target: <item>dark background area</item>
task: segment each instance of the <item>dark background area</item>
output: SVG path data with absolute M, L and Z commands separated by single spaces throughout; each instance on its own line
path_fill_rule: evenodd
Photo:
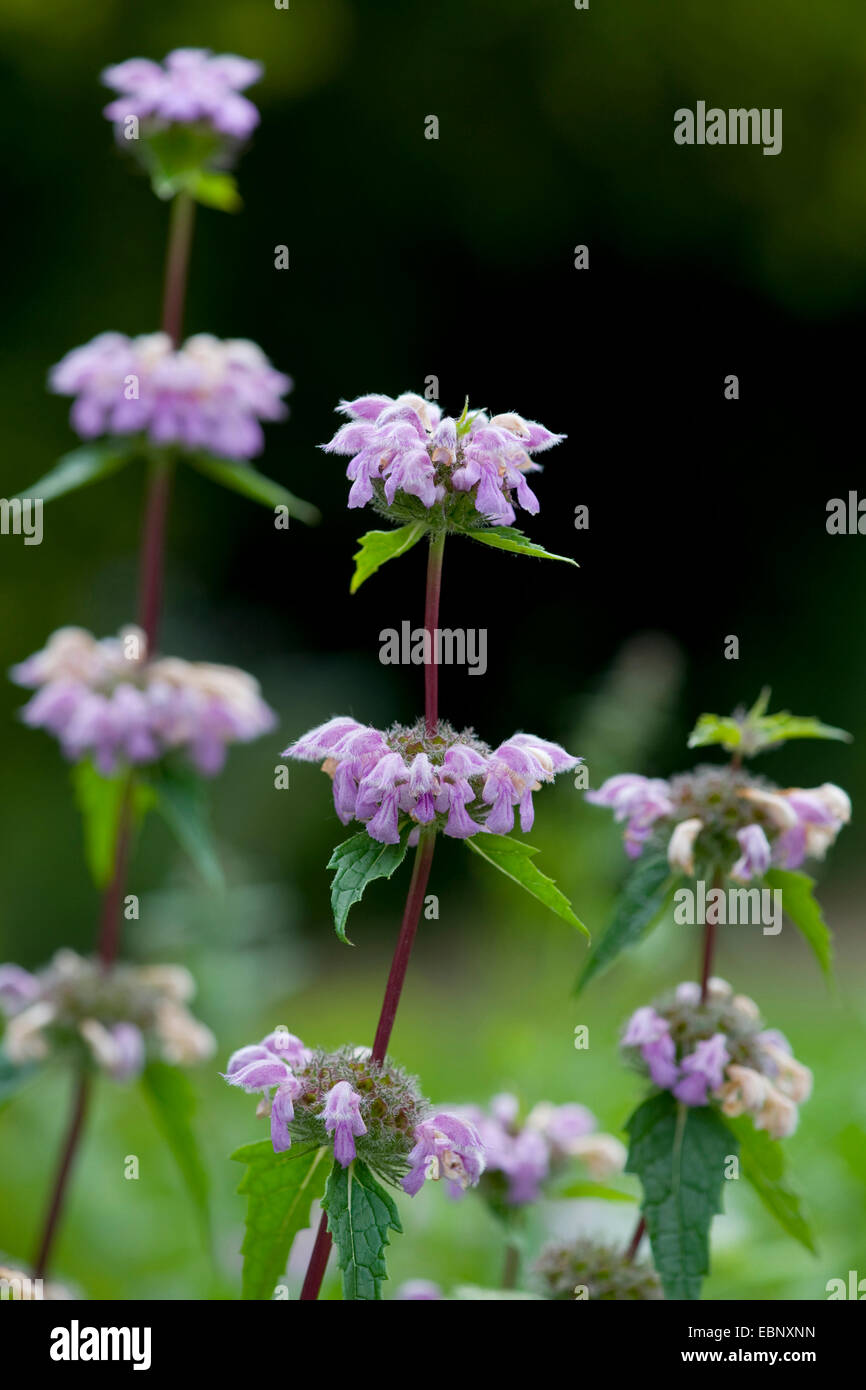
M 237 217 L 199 211 L 185 329 L 253 338 L 295 382 L 288 423 L 270 427 L 260 468 L 321 508 L 322 525 L 275 532 L 269 514 L 181 469 L 171 517 L 164 651 L 253 670 L 281 717 L 278 736 L 235 751 L 211 798 L 233 891 L 227 903 L 209 903 L 159 826 L 147 825 L 135 863 L 135 888 L 152 904 L 126 943 L 132 955 L 189 959 L 203 975 L 201 1010 L 227 1050 L 272 1026 L 274 963 L 281 961 L 292 1030 L 327 1043 L 370 1031 L 404 884 L 382 885 L 356 913 L 363 962 L 332 941 L 324 864 L 338 831 L 327 787 L 313 769 L 293 769 L 289 794 L 272 788 L 281 747 L 335 712 L 382 725 L 420 713 L 421 672 L 378 664 L 379 630 L 422 618 L 424 556 L 421 546 L 348 596 L 356 537 L 379 524 L 372 512 L 348 512 L 342 462 L 321 453 L 340 397 L 417 390 L 434 374 L 444 409 L 516 410 L 568 435 L 536 478 L 541 515 L 517 521 L 549 550 L 575 555 L 580 570 L 501 555 L 459 538 L 446 547 L 441 625 L 488 628 L 490 665 L 483 679 L 442 671 L 442 713 L 494 743 L 520 728 L 562 741 L 588 760 L 592 783 L 625 768 L 661 775 L 692 763 L 685 737 L 701 710 L 726 711 L 771 684 L 774 704 L 853 730 L 855 744 L 794 744 L 759 767 L 783 785 L 838 781 L 853 794 L 856 822 L 841 838 L 823 897 L 843 945 L 849 1011 L 833 1025 L 847 1062 L 832 1105 L 861 1125 L 866 1101 L 854 1040 L 863 1020 L 862 849 L 856 806 L 866 792 L 862 536 L 827 536 L 826 502 L 862 485 L 857 447 L 866 256 L 866 16 L 859 5 L 653 3 L 444 2 L 432 7 L 293 0 L 290 11 L 228 0 L 139 8 L 99 0 L 55 14 L 1 0 L 0 21 L 7 283 L 0 360 L 3 495 L 26 488 L 73 444 L 66 401 L 45 394 L 46 370 L 69 349 L 108 328 L 141 334 L 158 327 L 167 210 L 113 144 L 97 74 L 107 63 L 197 45 L 263 59 L 267 74 L 250 94 L 263 120 L 238 170 L 245 207 Z M 567 1100 L 575 1082 L 544 1067 L 550 1000 L 561 1010 L 567 1066 L 572 1013 L 563 982 L 581 950 L 532 910 L 493 889 L 449 846 L 435 869 L 444 907 L 436 944 L 423 944 L 405 1004 L 407 1061 L 429 1076 L 432 1019 L 479 1041 L 474 1061 L 438 1059 L 437 1081 L 465 1100 L 513 1083 Z M 62 943 L 89 950 L 96 911 L 67 774 L 51 741 L 15 722 L 23 694 L 7 683 L 0 695 L 4 885 L 0 955 L 35 967 Z M 75 622 L 104 636 L 132 618 L 142 478 L 134 469 L 46 508 L 43 546 L 0 541 L 2 658 L 6 666 L 37 649 L 57 626 Z M 540 797 L 533 839 L 593 930 L 599 930 L 622 869 L 615 828 L 567 786 Z M 784 108 L 784 152 L 770 159 L 757 148 L 677 148 L 673 110 L 696 103 Z M 798 1056 L 813 1061 L 795 1034 L 830 1008 L 801 945 L 784 932 L 782 975 L 768 937 L 737 948 L 744 988 L 755 971 L 776 985 Z M 717 1297 L 818 1296 L 780 1261 L 769 1274 L 737 1263 Z M 75 1273 L 116 1298 L 146 1293 L 167 1274 L 107 1274 L 97 1247 Z M 249 1136 L 240 1101 L 207 1083 L 207 1101 L 222 1127 L 214 1158 Z M 622 998 L 612 976 L 597 1002 L 609 1037 L 651 984 L 628 972 Z M 616 1064 L 612 1048 L 595 1052 L 588 1087 L 604 1106 Z M 30 1207 L 11 1226 L 0 1246 L 26 1241 Z M 291 270 L 274 270 L 274 247 L 289 245 Z M 590 270 L 573 269 L 575 245 L 589 246 Z M 726 374 L 739 376 L 740 400 L 723 399 Z M 740 660 L 723 659 L 726 635 L 740 637 Z M 456 973 L 466 997 L 448 1001 L 444 983 Z M 480 941 L 504 960 L 487 976 Z M 589 506 L 589 531 L 573 529 L 577 505 Z M 440 140 L 423 138 L 427 115 L 439 116 Z M 660 955 L 652 979 L 668 982 L 672 962 Z M 240 1219 L 224 1175 L 226 1222 Z M 616 1130 L 629 1100 L 602 1120 Z M 534 944 L 552 931 L 558 951 Z

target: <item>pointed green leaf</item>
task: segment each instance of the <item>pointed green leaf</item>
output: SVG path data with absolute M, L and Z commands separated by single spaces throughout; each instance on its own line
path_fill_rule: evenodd
M 496 526 L 487 528 L 469 530 L 465 532 L 475 540 L 498 549 L 539 558 L 557 560 L 578 567 L 576 561 L 572 558 L 548 552 L 540 545 L 532 541 L 518 529 L 506 526 Z
M 189 193 L 201 204 L 222 211 L 232 213 L 239 211 L 242 205 L 235 178 L 230 174 L 223 172 L 200 171 L 188 184 Z
M 740 1164 L 742 1174 L 751 1184 L 764 1205 L 786 1231 L 814 1254 L 818 1253 L 814 1236 L 803 1210 L 799 1194 L 790 1187 L 786 1179 L 786 1159 L 782 1144 L 772 1140 L 765 1131 L 756 1130 L 750 1116 L 727 1118 L 727 1124 L 736 1137 L 740 1147 Z
M 343 1273 L 343 1299 L 373 1301 L 382 1300 L 382 1283 L 387 1278 L 384 1251 L 389 1242 L 389 1229 L 401 1234 L 402 1230 L 395 1202 L 376 1181 L 366 1165 L 357 1159 L 346 1168 L 335 1162 L 327 1184 L 322 1206 L 327 1213 L 329 1230 L 337 1250 L 338 1264 Z
M 845 730 L 824 724 L 814 717 L 800 717 L 784 712 L 760 718 L 757 723 L 764 745 L 771 746 L 783 741 L 800 738 L 813 738 L 849 742 L 853 741 L 853 736 Z
M 206 1247 L 210 1248 L 211 1230 L 210 1203 L 210 1182 L 194 1127 L 196 1103 L 194 1090 L 186 1074 L 180 1068 L 154 1061 L 147 1065 L 141 1077 L 142 1086 L 156 1122 L 174 1157 L 193 1205 Z
M 156 807 L 182 847 L 192 860 L 208 887 L 220 892 L 225 887 L 222 869 L 213 840 L 209 822 L 206 788 L 201 780 L 193 774 L 162 766 L 155 775 L 153 784 Z
M 423 522 L 417 522 L 389 531 L 374 531 L 366 533 L 359 538 L 360 549 L 353 555 L 356 565 L 350 586 L 350 592 L 354 594 L 367 579 L 388 561 L 405 553 L 417 543 L 428 530 Z
M 628 877 L 614 907 L 611 921 L 603 936 L 588 958 L 576 987 L 576 994 L 595 976 L 607 968 L 620 954 L 638 943 L 662 914 L 672 883 L 671 871 L 665 854 L 645 850 Z
M 352 944 L 346 934 L 346 924 L 351 907 L 361 899 L 368 884 L 378 878 L 389 878 L 405 858 L 412 826 L 408 825 L 403 828 L 398 845 L 382 844 L 373 840 L 365 830 L 336 846 L 326 868 L 336 870 L 331 887 L 331 900 L 335 929 L 340 940 L 347 944 Z
M 765 687 L 750 710 L 723 717 L 713 714 L 701 714 L 689 738 L 687 745 L 691 748 L 720 744 L 728 751 L 750 756 L 775 747 L 786 740 L 800 738 L 830 739 L 849 742 L 852 736 L 844 730 L 823 724 L 817 718 L 794 716 L 785 710 L 771 715 L 766 714 L 771 691 Z
M 141 443 L 133 439 L 109 439 L 80 447 L 61 457 L 54 468 L 35 483 L 18 494 L 18 499 L 31 498 L 48 502 L 96 482 L 116 472 L 141 453 Z
M 702 714 L 698 719 L 688 739 L 689 749 L 721 744 L 728 751 L 735 751 L 739 749 L 742 738 L 742 727 L 733 717 L 724 717 L 712 714 Z
M 630 1136 L 630 1148 L 626 1171 L 634 1173 L 641 1179 L 644 1194 L 642 1206 L 656 1267 L 668 1300 L 698 1300 L 703 1279 L 709 1270 L 709 1235 L 713 1216 L 722 1209 L 721 1194 L 727 1159 L 737 1154 L 737 1141 L 713 1108 L 680 1106 L 669 1091 L 651 1096 L 634 1112 L 626 1126 Z
M 536 848 L 516 839 L 491 833 L 468 838 L 463 842 L 475 853 L 522 887 L 531 895 L 561 918 L 576 928 L 589 939 L 590 935 L 586 927 L 575 914 L 567 898 L 556 886 L 555 882 L 543 874 L 532 862 L 532 857 L 539 852 Z
M 816 881 L 804 873 L 773 868 L 765 876 L 765 883 L 773 889 L 781 889 L 783 910 L 802 934 L 812 949 L 823 973 L 829 982 L 833 978 L 833 950 L 831 933 L 824 920 L 821 907 L 813 892 Z
M 82 815 L 86 860 L 95 885 L 102 890 L 107 886 L 113 876 L 121 815 L 131 775 L 126 771 L 109 777 L 102 776 L 88 758 L 72 767 L 72 778 L 77 803 Z M 131 799 L 134 825 L 140 824 L 148 810 L 154 805 L 156 799 L 151 785 L 132 778 L 129 794 Z
M 242 1146 L 230 1158 L 246 1165 L 246 1171 L 238 1188 L 239 1193 L 247 1196 L 246 1228 L 241 1251 L 243 1258 L 242 1300 L 271 1300 L 276 1286 L 284 1275 L 292 1244 L 297 1234 L 308 1225 L 311 1205 L 323 1195 L 328 1169 L 325 1159 L 330 1150 L 323 1147 L 293 1147 L 279 1155 L 275 1153 L 269 1139 Z
M 310 503 L 298 498 L 284 487 L 256 470 L 251 464 L 240 463 L 199 452 L 182 454 L 181 458 L 220 485 L 272 509 L 278 506 L 285 506 L 290 516 L 294 516 L 307 524 L 315 524 L 321 519 L 318 509 Z

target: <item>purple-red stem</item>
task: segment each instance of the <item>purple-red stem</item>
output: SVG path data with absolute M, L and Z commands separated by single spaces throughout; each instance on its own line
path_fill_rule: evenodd
M 428 562 L 425 605 L 424 624 L 426 630 L 429 659 L 425 667 L 425 720 L 428 737 L 436 733 L 438 721 L 438 670 L 436 636 L 438 622 L 445 535 L 444 531 L 431 538 Z
M 152 655 L 157 645 L 162 599 L 166 527 L 173 466 L 166 459 L 153 461 L 149 473 L 140 546 L 139 575 L 139 623 L 145 634 L 147 656 Z M 195 203 L 186 193 L 176 195 L 171 211 L 162 312 L 162 329 L 177 347 L 182 333 L 187 278 L 194 221 Z M 132 832 L 133 783 L 129 776 L 120 807 L 112 877 L 102 899 L 97 951 L 102 966 L 106 971 L 115 963 L 119 950 L 123 901 Z M 69 1178 L 85 1122 L 90 1085 L 86 1071 L 78 1078 L 72 1116 L 60 1157 L 35 1265 L 35 1277 L 44 1277 L 61 1217 Z
M 85 1120 L 89 1097 L 90 1082 L 86 1073 L 82 1073 L 77 1081 L 71 1116 L 54 1183 L 51 1200 L 34 1263 L 34 1277 L 40 1279 L 44 1277 L 59 1224 L 68 1180 L 70 1176 Z
M 708 996 L 708 986 L 712 973 L 716 941 L 716 921 L 706 920 L 704 926 L 701 974 L 701 1004 L 705 1003 Z M 635 1256 L 646 1228 L 645 1218 L 641 1217 L 625 1256 L 626 1261 L 630 1262 Z M 713 888 L 717 888 L 721 885 L 718 875 L 714 880 Z
M 647 1226 L 643 1215 L 639 1221 L 624 1257 L 627 1263 L 631 1263 L 636 1255 Z
M 422 829 L 416 853 L 399 934 L 387 982 L 372 1051 L 372 1060 L 380 1062 L 384 1061 L 393 1028 L 429 878 L 435 846 L 435 831 Z M 427 572 L 424 623 L 428 638 L 429 660 L 425 667 L 425 724 L 429 737 L 436 733 L 438 722 L 438 669 L 435 637 L 438 621 L 445 536 L 443 532 L 431 538 Z M 332 1246 L 332 1238 L 327 1226 L 327 1215 L 323 1211 L 300 1297 L 301 1301 L 315 1301 L 318 1297 Z
M 704 928 L 701 975 L 701 1004 L 707 1003 L 709 981 L 712 975 L 716 941 L 716 922 L 715 917 L 713 921 L 706 919 Z M 716 875 L 713 882 L 714 891 L 722 886 L 720 876 Z
M 435 830 L 422 830 L 417 849 L 399 935 L 389 974 L 372 1051 L 372 1059 L 378 1063 L 384 1060 L 390 1039 L 429 878 L 435 845 Z

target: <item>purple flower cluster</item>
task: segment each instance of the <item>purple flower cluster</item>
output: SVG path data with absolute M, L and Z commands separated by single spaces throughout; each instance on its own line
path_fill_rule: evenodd
M 443 723 L 431 739 L 421 725 L 382 732 L 341 715 L 315 728 L 285 750 L 285 755 L 304 761 L 319 762 L 332 778 L 335 809 L 343 825 L 354 819 L 364 824 L 371 838 L 384 843 L 399 843 L 401 820 L 415 822 L 410 843 L 415 843 L 420 827 L 435 824 L 448 836 L 464 839 L 482 832 L 507 834 L 514 828 L 514 810 L 518 807 L 522 831 L 530 830 L 534 815 L 532 793 L 558 773 L 573 768 L 579 762 L 558 745 L 527 734 L 517 733 L 492 752 L 468 731 L 459 735 Z
M 213 776 L 222 768 L 229 743 L 251 741 L 274 727 L 276 717 L 261 697 L 256 679 L 239 669 L 172 658 L 148 660 L 144 633 L 131 626 L 114 639 L 98 640 L 81 628 L 61 628 L 51 636 L 45 648 L 12 669 L 12 680 L 37 692 L 21 712 L 25 724 L 47 730 L 58 738 L 64 755 L 73 762 L 91 755 L 100 773 L 110 776 L 120 764 L 151 764 L 173 750 L 181 750 L 201 775 Z
M 582 1160 L 593 1179 L 602 1179 L 624 1168 L 626 1153 L 624 1146 L 613 1136 L 596 1132 L 597 1122 L 589 1110 L 576 1102 L 558 1105 L 542 1102 L 535 1106 L 524 1121 L 520 1121 L 520 1105 L 516 1096 L 505 1093 L 493 1097 L 486 1112 L 478 1107 L 465 1107 L 459 1113 L 473 1124 L 479 1135 L 485 1152 L 486 1168 L 483 1189 L 498 1198 L 504 1183 L 504 1203 L 514 1208 L 536 1201 L 541 1195 L 543 1184 L 573 1159 Z
M 472 1122 L 446 1112 L 431 1114 L 431 1106 L 419 1095 L 414 1082 L 388 1061 L 381 1065 L 371 1062 L 368 1049 L 344 1049 L 337 1053 L 314 1053 L 285 1029 L 277 1029 L 255 1045 L 242 1047 L 231 1056 L 224 1077 L 230 1084 L 261 1097 L 257 1114 L 270 1116 L 271 1141 L 275 1152 L 288 1151 L 294 1138 L 315 1142 L 332 1141 L 336 1162 L 347 1168 L 358 1156 L 394 1181 L 399 1179 L 408 1195 L 415 1195 L 426 1181 L 444 1179 L 454 1195 L 477 1183 L 484 1169 L 484 1149 Z
M 103 435 L 144 435 L 155 446 L 177 445 L 187 450 L 206 450 L 227 458 L 244 461 L 260 453 L 265 443 L 260 422 L 284 419 L 288 410 L 281 398 L 292 389 L 291 379 L 274 368 L 256 343 L 242 339 L 220 340 L 208 334 L 196 334 L 175 350 L 168 335 L 160 332 L 132 338 L 117 332 L 104 332 L 86 344 L 70 351 L 51 371 L 48 379 L 53 392 L 75 398 L 70 417 L 72 426 L 84 440 Z
M 367 394 L 337 408 L 350 419 L 323 448 L 328 452 L 352 456 L 346 474 L 352 482 L 348 505 L 354 509 L 374 501 L 391 508 L 400 493 L 416 498 L 427 510 L 444 503 L 455 495 L 470 495 L 478 514 L 492 524 L 510 524 L 515 520 L 514 502 L 532 515 L 538 512 L 540 504 L 526 481 L 526 474 L 541 468 L 530 456 L 553 446 L 565 437 L 511 412 L 490 417 L 482 411 L 466 412 L 459 420 L 443 415 L 439 406 L 411 392 L 395 397 Z
M 88 1059 L 115 1081 L 127 1081 L 140 1075 L 149 1054 L 174 1065 L 192 1065 L 210 1057 L 216 1045 L 212 1033 L 185 1007 L 196 991 L 190 972 L 174 965 L 139 967 L 120 965 L 107 972 L 100 962 L 83 958 L 68 949 L 57 953 L 47 968 L 35 974 L 11 963 L 0 965 L 0 1011 L 7 1020 L 3 1043 L 8 1058 L 18 1065 L 41 1061 L 72 1046 L 83 1047 Z
M 638 1056 L 655 1085 L 670 1092 L 686 1106 L 718 1105 L 729 1116 L 750 1113 L 757 1129 L 766 1129 L 773 1139 L 786 1137 L 796 1129 L 799 1103 L 809 1098 L 812 1084 L 811 1072 L 794 1059 L 789 1042 L 776 1030 L 762 1029 L 758 1007 L 748 996 L 735 995 L 726 980 L 710 979 L 705 1000 L 699 985 L 689 981 L 678 986 L 674 994 L 655 1005 L 641 1006 L 631 1017 L 622 1036 L 622 1045 L 629 1056 Z
M 779 789 L 738 769 L 712 766 L 666 780 L 625 773 L 609 778 L 598 791 L 586 793 L 589 802 L 611 808 L 618 822 L 625 822 L 624 844 L 629 857 L 638 858 L 649 838 L 659 833 L 667 838 L 667 856 L 672 868 L 690 875 L 695 874 L 695 862 L 706 839 L 716 850 L 720 843 L 728 846 L 730 877 L 742 882 L 762 877 L 772 865 L 795 870 L 807 857 L 822 858 L 852 814 L 850 800 L 843 790 L 830 782 L 811 789 Z
M 260 117 L 256 107 L 239 93 L 262 78 L 263 69 L 259 63 L 231 54 L 215 56 L 205 49 L 178 49 L 168 54 L 162 65 L 149 59 L 133 58 L 108 68 L 102 74 L 103 83 L 121 95 L 104 108 L 104 115 L 120 128 L 131 115 L 157 129 L 173 124 L 203 125 L 222 135 L 236 139 L 245 139 L 259 123 Z

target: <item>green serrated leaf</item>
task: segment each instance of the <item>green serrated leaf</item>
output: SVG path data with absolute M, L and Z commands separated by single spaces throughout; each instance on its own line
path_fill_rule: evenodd
M 814 894 L 815 880 L 801 872 L 772 868 L 765 874 L 765 882 L 770 888 L 781 890 L 783 910 L 805 938 L 812 950 L 826 979 L 831 982 L 833 976 L 833 955 L 832 936 L 823 916 L 821 906 Z
M 731 717 L 723 717 L 712 714 L 701 714 L 688 740 L 689 749 L 720 744 L 730 751 L 734 751 L 739 748 L 742 738 L 742 725 Z
M 376 1181 L 366 1164 L 356 1159 L 346 1168 L 335 1162 L 327 1183 L 322 1206 L 327 1213 L 329 1230 L 336 1246 L 339 1266 L 343 1273 L 343 1295 L 346 1300 L 378 1301 L 382 1299 L 382 1284 L 387 1277 L 384 1251 L 389 1242 L 389 1229 L 401 1234 L 402 1228 L 394 1201 Z
M 853 737 L 849 732 L 840 728 L 826 725 L 814 717 L 800 717 L 784 712 L 760 718 L 756 723 L 765 745 L 773 745 L 779 742 L 799 738 L 814 738 L 847 742 L 851 742 Z
M 208 887 L 221 892 L 225 886 L 223 873 L 210 830 L 206 791 L 203 782 L 193 774 L 162 766 L 154 776 L 153 787 L 156 807 L 179 843 L 195 865 Z
M 242 203 L 235 178 L 230 174 L 223 172 L 200 171 L 189 183 L 188 190 L 198 203 L 220 211 L 235 213 L 241 209 Z
M 194 1128 L 196 1105 L 195 1093 L 187 1075 L 179 1068 L 155 1061 L 149 1063 L 142 1074 L 141 1083 L 157 1124 L 172 1152 L 195 1210 L 205 1245 L 209 1250 L 211 1241 L 210 1182 Z
M 754 1189 L 764 1205 L 786 1232 L 802 1244 L 813 1254 L 817 1253 L 815 1238 L 803 1211 L 799 1194 L 790 1187 L 786 1180 L 786 1159 L 782 1145 L 771 1139 L 766 1132 L 757 1130 L 749 1116 L 744 1115 L 736 1118 L 727 1118 L 726 1122 L 739 1143 L 741 1172 Z
M 576 928 L 590 940 L 590 933 L 574 912 L 567 898 L 556 886 L 555 882 L 542 873 L 532 862 L 532 857 L 539 852 L 536 848 L 511 837 L 496 835 L 491 833 L 468 838 L 464 842 L 473 852 L 491 864 L 506 876 L 510 878 L 558 916 Z
M 128 789 L 132 807 L 133 823 L 138 826 L 157 799 L 149 784 L 132 778 L 127 771 L 108 777 L 101 775 L 88 758 L 72 767 L 72 778 L 76 801 L 82 816 L 86 861 L 95 885 L 102 890 L 107 886 L 113 876 L 121 817 Z
M 353 555 L 356 565 L 350 586 L 350 592 L 354 594 L 367 579 L 388 561 L 405 553 L 417 543 L 429 529 L 423 522 L 417 522 L 389 531 L 374 531 L 366 533 L 359 538 L 360 549 Z
M 269 1139 L 242 1146 L 230 1158 L 246 1165 L 246 1171 L 238 1188 L 239 1193 L 247 1196 L 246 1228 L 241 1251 L 243 1257 L 242 1300 L 269 1300 L 284 1273 L 294 1238 L 308 1224 L 311 1205 L 323 1195 L 328 1168 L 325 1159 L 330 1150 L 324 1147 L 293 1147 L 279 1155 L 275 1153 Z
M 640 1177 L 644 1193 L 642 1206 L 656 1267 L 668 1300 L 698 1300 L 702 1281 L 709 1269 L 709 1234 L 713 1216 L 722 1209 L 721 1196 L 726 1160 L 737 1153 L 737 1141 L 713 1108 L 680 1106 L 669 1091 L 651 1096 L 634 1112 L 626 1126 L 630 1136 L 630 1149 L 626 1170 Z
M 487 527 L 464 532 L 475 540 L 498 549 L 537 558 L 557 560 L 578 567 L 577 562 L 572 558 L 548 552 L 540 545 L 532 541 L 518 529 L 506 526 Z
M 360 900 L 369 883 L 380 878 L 389 878 L 405 858 L 412 826 L 408 825 L 403 828 L 398 845 L 388 845 L 372 840 L 366 831 L 362 831 L 335 847 L 326 868 L 336 870 L 331 888 L 331 902 L 335 928 L 339 939 L 347 944 L 352 944 L 346 934 L 346 924 L 351 907 Z
M 85 445 L 62 456 L 53 469 L 35 483 L 18 494 L 18 499 L 31 498 L 48 502 L 96 482 L 116 472 L 141 453 L 141 445 L 139 441 L 128 439 L 109 439 L 92 444 Z
M 770 715 L 765 714 L 771 693 L 766 687 L 749 711 L 731 716 L 719 716 L 715 714 L 701 714 L 689 738 L 688 747 L 693 748 L 719 744 L 730 752 L 751 756 L 775 747 L 788 739 L 805 738 L 831 739 L 849 742 L 852 736 L 844 730 L 823 724 L 815 718 L 795 716 L 786 711 Z
M 200 452 L 183 453 L 180 457 L 221 486 L 238 493 L 269 508 L 285 506 L 289 514 L 310 525 L 317 524 L 322 517 L 315 506 L 297 497 L 280 484 L 259 472 L 251 464 L 239 463 Z
M 592 978 L 610 966 L 622 952 L 636 945 L 648 932 L 652 925 L 660 919 L 672 886 L 672 874 L 664 852 L 654 853 L 646 849 L 630 874 L 615 904 L 610 924 L 601 939 L 588 958 L 574 992 L 578 994 Z

